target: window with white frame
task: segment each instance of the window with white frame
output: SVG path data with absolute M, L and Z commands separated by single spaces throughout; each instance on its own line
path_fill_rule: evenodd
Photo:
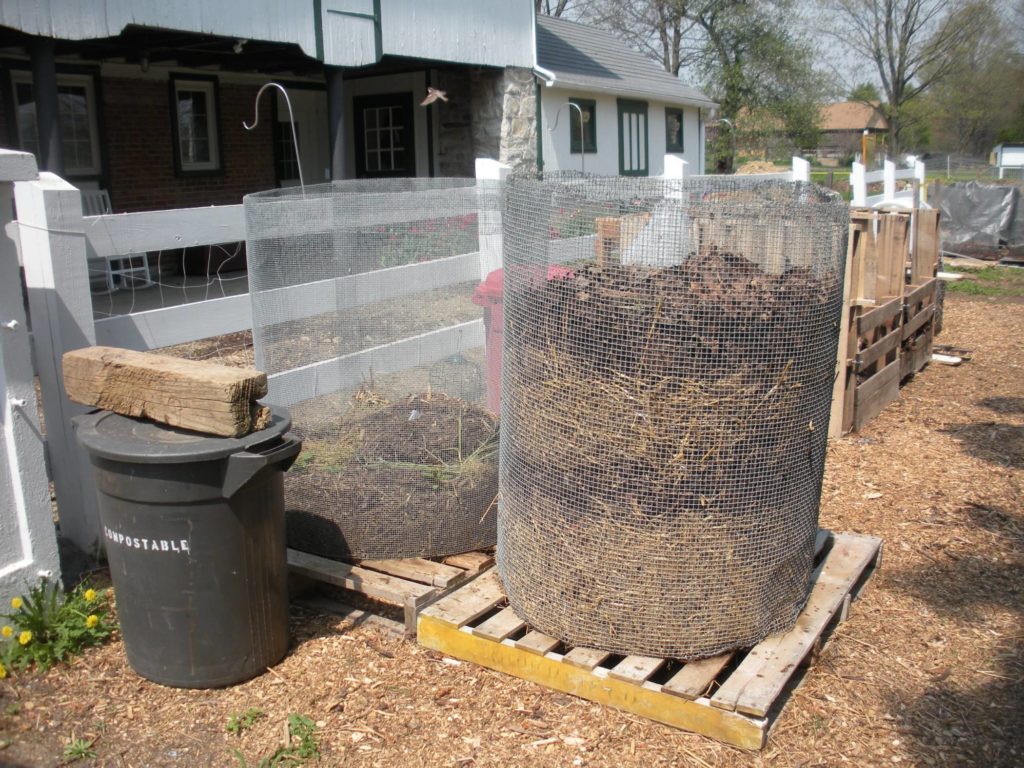
M 182 172 L 220 171 L 221 165 L 217 125 L 218 113 L 216 81 L 176 78 L 171 80 L 174 112 L 175 159 L 178 170 Z
M 69 176 L 84 176 L 99 175 L 101 171 L 99 138 L 94 80 L 93 76 L 57 73 L 57 82 L 59 119 L 64 167 L 64 173 Z M 22 149 L 39 155 L 39 141 L 35 97 L 31 75 L 27 72 L 17 71 L 11 73 L 19 144 Z

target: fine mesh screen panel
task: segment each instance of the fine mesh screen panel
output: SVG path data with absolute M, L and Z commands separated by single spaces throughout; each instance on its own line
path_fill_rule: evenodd
M 467 179 L 391 179 L 343 182 L 248 195 L 244 200 L 257 367 L 269 373 L 269 401 L 289 407 L 304 449 L 286 477 L 287 536 L 291 547 L 333 558 L 394 558 L 454 554 L 495 543 L 498 433 L 497 416 L 487 409 L 483 311 L 472 296 L 488 270 L 500 265 L 498 189 Z
M 838 336 L 848 210 L 840 198 L 809 184 L 712 178 L 681 181 L 557 176 L 509 181 L 505 214 L 505 312 L 498 568 L 513 608 L 534 627 L 569 643 L 625 654 L 696 658 L 755 643 L 767 635 L 791 626 L 806 600 L 812 564 Z

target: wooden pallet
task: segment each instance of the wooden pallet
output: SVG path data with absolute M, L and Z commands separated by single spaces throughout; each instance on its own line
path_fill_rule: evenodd
M 508 674 L 744 748 L 760 750 L 791 689 L 799 682 L 802 663 L 832 632 L 881 559 L 881 540 L 868 535 L 819 533 L 812 593 L 793 630 L 769 637 L 752 649 L 685 664 L 667 659 L 636 656 L 620 657 L 590 648 L 568 648 L 558 640 L 532 629 L 508 606 L 495 570 L 488 572 L 419 613 L 418 640 L 425 647 Z
M 418 558 L 386 560 L 362 560 L 355 563 L 341 562 L 288 548 L 287 555 L 290 574 L 339 587 L 349 591 L 401 607 L 403 611 L 406 637 L 415 637 L 417 616 L 426 607 L 462 586 L 493 566 L 494 554 L 478 551 L 451 556 L 438 560 Z

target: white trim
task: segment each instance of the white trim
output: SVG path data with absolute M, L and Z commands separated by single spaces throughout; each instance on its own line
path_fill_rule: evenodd
M 179 162 L 179 167 L 182 172 L 211 171 L 221 169 L 221 156 L 218 131 L 219 111 L 217 101 L 217 90 L 215 81 L 172 76 L 171 81 L 173 90 L 174 108 L 174 118 L 178 128 L 175 132 L 175 144 L 174 150 Z M 182 137 L 180 131 L 181 117 L 179 92 L 201 92 L 207 97 L 207 115 L 206 138 L 209 148 L 209 161 L 186 161 L 182 148 Z
M 100 176 L 102 166 L 98 124 L 96 94 L 94 77 L 89 74 L 77 74 L 57 72 L 56 79 L 58 90 L 62 87 L 82 87 L 85 93 L 88 123 L 90 149 L 93 163 L 89 166 L 73 166 L 68 162 L 69 158 L 64 156 L 64 173 L 69 176 Z M 14 108 L 14 121 L 19 147 L 25 147 L 23 127 L 19 118 L 19 109 L 17 93 L 17 85 L 33 85 L 33 79 L 30 70 L 11 70 L 12 101 Z M 69 127 L 63 119 L 61 125 L 62 150 L 66 131 Z M 33 110 L 35 107 L 35 98 L 33 93 Z M 58 94 L 58 111 L 61 99 Z M 35 141 L 38 143 L 38 132 Z

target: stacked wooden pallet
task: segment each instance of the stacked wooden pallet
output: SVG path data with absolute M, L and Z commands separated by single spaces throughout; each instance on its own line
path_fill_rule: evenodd
M 929 210 L 899 211 L 852 209 L 836 380 L 834 391 L 830 435 L 836 436 L 860 429 L 898 396 L 901 381 L 920 370 L 930 360 L 937 298 L 938 234 L 938 212 Z

